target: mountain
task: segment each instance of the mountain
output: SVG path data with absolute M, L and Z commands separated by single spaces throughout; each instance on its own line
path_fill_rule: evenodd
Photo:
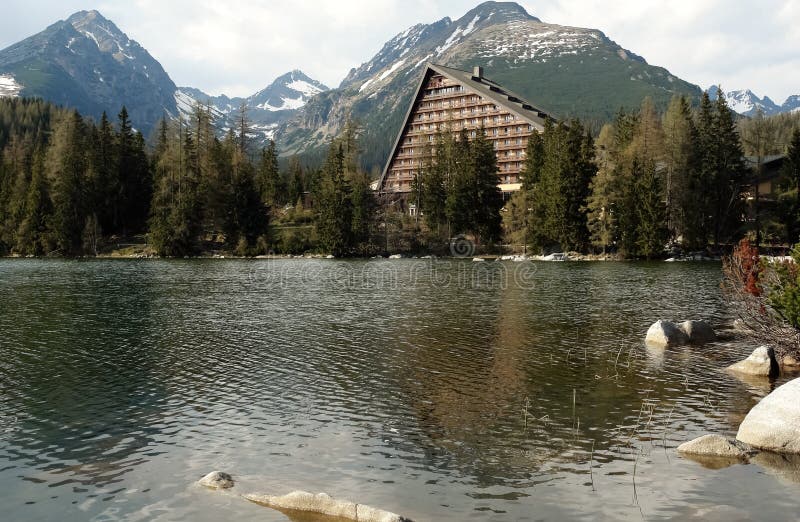
M 641 57 L 621 47 L 598 30 L 548 24 L 527 13 L 524 8 L 514 2 L 484 2 L 455 21 L 447 17 L 432 24 L 419 24 L 409 28 L 388 41 L 371 60 L 350 71 L 339 87 L 316 96 L 292 119 L 280 127 L 276 135 L 284 154 L 300 153 L 318 150 L 332 136 L 338 133 L 349 116 L 356 120 L 363 126 L 362 143 L 365 167 L 382 166 L 399 128 L 425 63 L 430 62 L 466 70 L 483 65 L 486 77 L 518 93 L 532 103 L 561 118 L 576 116 L 595 121 L 608 120 L 621 107 L 638 107 L 645 96 L 651 96 L 659 106 L 665 107 L 671 97 L 678 93 L 699 97 L 701 89 L 676 77 L 663 68 L 650 65 Z
M 43 98 L 62 105 L 73 107 L 85 114 L 97 117 L 106 110 L 112 118 L 123 105 L 127 107 L 131 120 L 136 127 L 144 131 L 151 129 L 166 111 L 176 113 L 175 85 L 159 63 L 145 49 L 96 11 L 79 11 L 64 21 L 57 22 L 39 33 L 0 51 L 0 93 Z
M 796 112 L 800 111 L 800 95 L 793 95 L 789 96 L 781 107 L 781 112 Z
M 186 87 L 179 87 L 175 94 L 176 103 L 181 114 L 186 118 L 190 115 L 195 104 L 210 105 L 220 127 L 226 128 L 231 127 L 243 104 L 247 106 L 247 116 L 250 120 L 255 131 L 265 138 L 272 138 L 279 124 L 285 122 L 296 114 L 298 110 L 304 106 L 311 97 L 329 90 L 325 85 L 309 77 L 300 70 L 294 70 L 279 77 L 266 88 L 246 98 L 208 95 L 197 89 Z
M 796 95 L 790 96 L 782 105 L 778 105 L 767 96 L 760 98 L 749 89 L 744 90 L 737 90 L 726 92 L 725 94 L 729 107 L 735 112 L 742 115 L 750 117 L 755 116 L 760 109 L 767 116 L 784 113 L 793 112 L 800 110 L 800 96 Z M 708 89 L 710 99 L 716 99 L 719 88 L 717 86 L 713 86 Z
M 142 47 L 124 33 L 112 22 L 95 10 L 77 12 L 64 21 L 57 22 L 39 33 L 0 51 L 0 96 L 19 96 L 40 97 L 52 102 L 77 109 L 83 114 L 99 117 L 105 110 L 112 118 L 124 104 L 135 127 L 148 133 L 164 115 L 175 117 L 179 114 L 189 116 L 195 104 L 210 105 L 220 131 L 227 131 L 243 102 L 248 105 L 248 115 L 256 132 L 266 138 L 271 138 L 278 124 L 288 119 L 313 96 L 329 89 L 297 69 L 276 79 L 270 86 L 246 98 L 233 98 L 209 95 L 196 88 L 186 87 L 177 88 L 162 66 Z

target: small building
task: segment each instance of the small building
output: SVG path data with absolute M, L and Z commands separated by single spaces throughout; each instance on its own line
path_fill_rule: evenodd
M 749 199 L 754 196 L 754 189 L 757 183 L 759 197 L 768 200 L 774 200 L 776 197 L 781 176 L 785 155 L 770 155 L 761 157 L 753 156 L 744 156 L 745 164 L 750 171 L 750 181 L 748 184 L 747 195 Z
M 542 132 L 545 122 L 552 117 L 496 83 L 484 77 L 482 67 L 475 67 L 472 73 L 439 65 L 427 64 L 396 140 L 378 183 L 379 193 L 388 195 L 405 196 L 412 192 L 413 183 L 424 164 L 427 144 L 433 145 L 437 131 L 449 129 L 456 134 L 466 130 L 471 139 L 482 128 L 493 145 L 497 156 L 498 173 L 498 185 L 505 196 L 520 189 L 522 171 L 528 139 L 532 132 Z

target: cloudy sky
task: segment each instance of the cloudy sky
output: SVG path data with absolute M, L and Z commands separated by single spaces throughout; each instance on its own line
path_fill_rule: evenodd
M 446 16 L 456 19 L 478 4 L 478 0 L 98 0 L 3 0 L 0 22 L 0 49 L 8 46 L 81 9 L 97 9 L 159 60 L 177 84 L 197 87 L 211 94 L 249 95 L 269 84 L 277 75 L 298 68 L 329 86 L 337 86 L 349 70 L 372 57 L 388 39 L 415 23 L 429 23 Z M 800 0 L 673 0 L 669 1 L 641 0 L 526 0 L 518 3 L 545 22 L 600 29 L 621 45 L 686 80 L 704 87 L 720 83 L 725 90 L 748 88 L 779 103 L 792 94 L 800 94 Z

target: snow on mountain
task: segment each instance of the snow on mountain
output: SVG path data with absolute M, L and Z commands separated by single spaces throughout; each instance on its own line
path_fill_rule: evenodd
M 125 105 L 134 125 L 147 134 L 165 113 L 175 113 L 174 84 L 162 67 L 146 50 L 98 12 L 93 10 L 77 12 L 65 20 L 58 21 L 41 31 L 0 51 L 0 76 L 14 78 L 14 85 L 7 79 L 3 80 L 2 92 L 16 92 L 22 96 L 43 98 L 54 103 L 75 108 L 83 114 L 98 117 L 104 112 L 115 114 Z
M 729 106 L 734 112 L 746 116 L 752 117 L 760 110 L 767 116 L 784 113 L 797 111 L 800 107 L 800 95 L 795 95 L 788 97 L 782 105 L 777 104 L 767 96 L 760 98 L 749 89 L 744 90 L 734 90 L 725 93 L 726 99 Z M 711 99 L 716 99 L 718 91 L 718 86 L 712 86 L 708 91 Z
M 800 111 L 800 95 L 792 95 L 787 98 L 781 107 L 781 112 L 792 112 L 792 113 Z
M 0 97 L 17 97 L 24 86 L 20 85 L 12 75 L 3 74 L 5 75 L 0 75 Z
M 482 65 L 485 75 L 553 114 L 591 118 L 610 118 L 618 107 L 637 107 L 646 94 L 665 104 L 676 93 L 698 97 L 701 89 L 676 77 L 664 68 L 650 65 L 642 58 L 618 45 L 598 30 L 548 24 L 531 15 L 519 3 L 488 1 L 480 4 L 455 21 L 447 17 L 433 23 L 413 25 L 388 40 L 377 54 L 349 72 L 338 88 L 311 99 L 291 121 L 281 125 L 276 136 L 284 154 L 300 153 L 318 148 L 340 132 L 348 118 L 356 118 L 362 124 L 364 140 L 372 145 L 362 157 L 365 164 L 381 166 L 418 82 L 424 63 L 430 62 L 465 70 Z
M 175 98 L 180 114 L 185 118 L 190 117 L 196 105 L 209 106 L 219 129 L 230 128 L 242 107 L 246 107 L 247 115 L 255 132 L 267 139 L 272 139 L 278 126 L 292 116 L 314 96 L 329 89 L 325 85 L 309 77 L 299 70 L 294 70 L 279 77 L 267 87 L 248 97 L 211 96 L 195 88 L 181 87 L 175 91 Z

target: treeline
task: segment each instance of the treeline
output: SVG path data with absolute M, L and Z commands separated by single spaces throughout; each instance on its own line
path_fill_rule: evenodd
M 221 136 L 207 107 L 197 106 L 190 119 L 162 120 L 148 147 L 142 134 L 132 128 L 124 107 L 113 125 L 104 114 L 99 123 L 39 100 L 0 99 L 0 255 L 97 255 L 107 244 L 147 244 L 143 252 L 164 256 L 189 256 L 220 251 L 246 256 L 270 253 L 299 254 L 311 251 L 338 255 L 372 255 L 389 241 L 378 225 L 381 216 L 366 173 L 359 166 L 358 129 L 350 122 L 341 136 L 331 143 L 323 167 L 316 169 L 304 167 L 296 157 L 281 171 L 274 141 L 259 149 L 243 108 L 236 125 Z
M 669 244 L 690 251 L 726 245 L 746 234 L 776 243 L 795 243 L 800 233 L 800 119 L 796 115 L 736 121 L 723 95 L 713 102 L 706 95 L 694 110 L 684 98 L 674 97 L 665 114 L 658 114 L 648 98 L 637 111 L 622 111 L 594 137 L 579 120 L 546 123 L 543 133 L 532 135 L 527 146 L 521 189 L 505 203 L 497 185 L 497 160 L 492 144 L 481 130 L 472 135 L 441 129 L 429 145 L 408 202 L 388 195 L 380 202 L 370 187 L 371 179 L 360 166 L 359 128 L 351 122 L 330 145 L 321 168 L 307 168 L 295 156 L 280 170 L 275 145 L 258 148 L 243 108 L 236 127 L 220 135 L 208 108 L 196 107 L 190 120 L 164 120 L 149 141 L 133 128 L 123 107 L 113 124 L 105 115 L 97 122 L 38 100 L 0 99 L 0 254 L 35 255 L 95 255 L 112 243 L 147 243 L 146 252 L 166 256 L 188 256 L 220 251 L 241 255 L 327 253 L 339 256 L 368 256 L 381 253 L 424 250 L 446 253 L 449 238 L 462 234 L 470 235 L 478 245 L 490 248 L 500 242 L 529 245 L 540 251 L 617 252 L 628 257 L 657 258 Z M 742 159 L 744 151 L 760 157 L 787 152 L 777 200 L 756 208 L 750 191 L 754 175 Z M 412 203 L 418 211 L 413 217 L 406 211 Z
M 14 252 L 25 255 L 70 255 L 95 249 L 101 229 L 111 234 L 123 234 L 140 230 L 146 226 L 152 187 L 149 164 L 143 136 L 132 129 L 126 110 L 120 111 L 118 128 L 113 128 L 105 115 L 98 124 L 85 121 L 77 112 L 64 110 L 37 100 L 4 100 L 0 107 L 0 143 L 3 147 L 3 156 L 0 165 L 0 253 Z
M 497 184 L 497 163 L 494 148 L 481 128 L 471 140 L 465 129 L 456 135 L 447 128 L 436 134 L 432 147 L 428 145 L 424 154 L 424 164 L 413 184 L 412 202 L 420 209 L 430 237 L 421 239 L 431 244 L 459 234 L 470 234 L 480 243 L 491 243 L 502 239 L 502 225 L 500 211 L 503 206 L 503 198 Z
M 652 258 L 663 254 L 668 243 L 689 251 L 728 244 L 759 226 L 750 217 L 765 211 L 748 207 L 748 191 L 753 180 L 752 172 L 744 162 L 743 142 L 733 114 L 722 92 L 715 102 L 704 95 L 698 108 L 694 111 L 686 98 L 675 97 L 663 116 L 657 113 L 651 100 L 646 98 L 638 111 L 619 112 L 613 123 L 604 126 L 594 146 L 579 122 L 548 123 L 542 135 L 534 135 L 528 142 L 522 190 L 513 197 L 507 206 L 506 223 L 510 241 L 527 243 L 541 250 L 614 251 L 629 257 Z M 777 219 L 787 225 L 797 221 L 797 181 L 792 181 L 791 203 Z M 799 180 L 800 173 L 790 160 L 786 168 L 784 179 Z M 797 227 L 785 227 L 784 241 L 797 242 Z M 774 137 L 761 137 L 770 145 L 761 149 L 779 151 Z

